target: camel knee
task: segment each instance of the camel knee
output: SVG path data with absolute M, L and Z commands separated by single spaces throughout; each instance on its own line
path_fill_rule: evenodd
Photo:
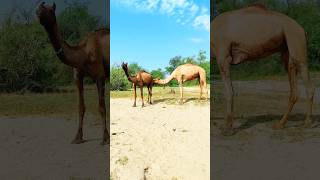
M 292 95 L 291 97 L 290 95 L 289 101 L 294 104 L 295 103 L 298 101 L 298 96 L 296 95 Z
M 101 107 L 100 105 L 99 110 L 100 113 L 104 113 L 104 115 L 106 111 L 105 107 Z
M 84 116 L 86 108 L 84 107 L 86 106 L 80 106 L 79 109 L 79 114 L 82 116 Z

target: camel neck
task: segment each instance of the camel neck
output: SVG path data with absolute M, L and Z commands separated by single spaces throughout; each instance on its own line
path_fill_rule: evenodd
M 64 42 L 57 24 L 56 23 L 51 27 L 45 27 L 52 45 L 54 49 L 56 54 L 61 61 L 65 64 L 71 66 L 75 68 L 77 68 L 81 65 L 78 64 L 78 58 L 81 57 L 86 57 L 84 56 L 77 56 L 77 52 L 79 54 L 75 48 L 72 49 L 69 45 Z
M 46 30 L 48 34 L 50 40 L 55 51 L 55 52 L 59 52 L 62 48 L 62 37 L 59 29 L 57 25 L 58 24 L 55 24 L 51 27 L 45 27 Z
M 130 70 L 126 69 L 124 70 L 128 80 L 133 83 L 136 83 L 136 77 L 132 76 L 130 76 L 129 71 Z

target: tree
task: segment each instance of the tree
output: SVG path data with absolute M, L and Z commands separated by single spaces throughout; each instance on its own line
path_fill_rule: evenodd
M 165 78 L 165 72 L 163 72 L 161 68 L 157 68 L 159 69 L 153 70 L 152 69 L 151 74 L 154 79 L 156 78 L 160 78 L 161 79 Z
M 122 91 L 127 90 L 130 86 L 130 84 L 128 80 L 127 79 L 126 75 L 124 73 L 123 69 L 118 65 L 114 65 L 111 67 L 110 76 L 110 90 L 117 90 Z

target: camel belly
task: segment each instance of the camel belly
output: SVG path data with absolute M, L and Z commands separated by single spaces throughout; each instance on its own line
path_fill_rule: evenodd
M 232 64 L 238 64 L 246 60 L 252 60 L 266 57 L 280 51 L 285 48 L 286 48 L 286 44 L 283 36 L 279 34 L 278 36 L 275 36 L 267 39 L 267 38 L 256 39 L 252 41 L 245 41 L 241 42 L 237 41 L 232 43 L 231 48 L 231 53 L 233 60 L 232 59 Z

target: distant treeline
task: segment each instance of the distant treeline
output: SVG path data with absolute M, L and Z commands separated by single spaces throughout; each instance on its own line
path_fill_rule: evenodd
M 285 14 L 291 17 L 304 27 L 307 34 L 308 46 L 309 66 L 311 71 L 320 71 L 320 0 L 251 0 L 245 0 L 239 1 L 231 0 L 211 0 L 212 4 L 215 1 L 216 5 L 211 7 L 217 9 L 210 11 L 216 14 L 220 14 L 224 12 L 236 9 L 255 3 L 261 3 L 265 5 L 268 9 L 274 10 Z M 264 76 L 281 75 L 286 73 L 282 63 L 280 60 L 280 55 L 276 54 L 263 60 L 251 62 L 246 63 L 232 67 L 232 74 L 233 78 L 237 79 L 248 78 L 255 78 Z M 219 71 L 215 59 L 212 67 L 213 75 L 213 79 L 217 79 L 219 75 Z M 211 18 L 214 18 L 213 13 Z
M 71 68 L 61 63 L 57 57 L 50 43 L 47 35 L 44 29 L 39 23 L 36 17 L 34 10 L 22 9 L 17 8 L 18 10 L 9 15 L 3 22 L 0 27 L 0 91 L 13 92 L 20 91 L 28 91 L 41 92 L 54 90 L 57 86 L 70 84 L 73 80 L 73 73 Z M 93 15 L 88 12 L 88 4 L 83 1 L 70 1 L 67 8 L 61 11 L 57 16 L 57 21 L 63 36 L 64 40 L 71 44 L 76 44 L 86 33 L 104 27 L 103 23 L 101 22 L 101 18 Z
M 207 83 L 211 82 L 210 81 L 210 64 L 205 51 L 199 51 L 198 55 L 197 56 L 187 57 L 176 56 L 170 59 L 169 62 L 168 66 L 163 69 L 160 68 L 150 71 L 151 74 L 154 79 L 157 78 L 163 79 L 167 77 L 165 76 L 170 74 L 180 65 L 188 63 L 195 64 L 200 66 L 206 71 L 206 75 Z M 110 80 L 111 86 L 111 90 L 127 90 L 127 89 L 132 87 L 131 83 L 128 81 L 126 76 L 119 63 L 114 65 L 112 65 L 111 70 L 111 75 Z M 136 63 L 132 63 L 128 65 L 129 71 L 129 72 L 132 76 L 135 75 L 138 71 L 146 69 L 144 69 Z M 167 85 L 172 86 L 177 86 L 178 84 L 177 80 L 173 80 Z M 186 85 L 194 85 L 199 83 L 196 81 L 189 81 L 191 82 L 186 82 Z

